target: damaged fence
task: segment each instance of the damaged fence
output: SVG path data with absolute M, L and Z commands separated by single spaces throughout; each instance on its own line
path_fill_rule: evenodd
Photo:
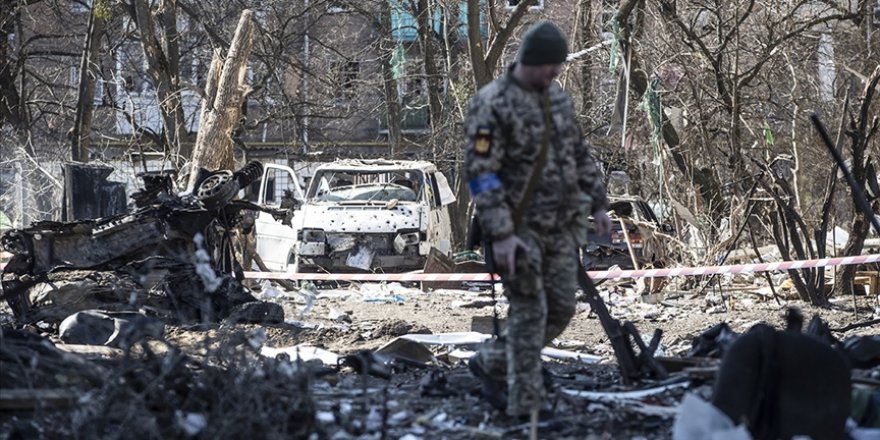
M 0 209 L 9 219 L 12 227 L 23 228 L 38 221 L 85 218 L 91 214 L 69 215 L 72 211 L 69 197 L 74 189 L 69 183 L 72 174 L 80 174 L 78 169 L 99 168 L 106 170 L 96 191 L 91 191 L 96 198 L 106 200 L 107 207 L 115 203 L 125 205 L 125 194 L 131 194 L 137 191 L 140 181 L 136 176 L 141 172 L 157 172 L 169 166 L 166 160 L 145 160 L 136 164 L 128 160 L 106 160 L 99 163 L 77 164 L 51 158 L 42 159 L 38 162 L 23 152 L 13 150 L 12 157 L 4 157 L 0 162 Z M 92 218 L 108 215 L 110 211 L 105 207 L 100 215 L 91 215 Z M 65 167 L 75 167 L 72 173 L 65 174 Z

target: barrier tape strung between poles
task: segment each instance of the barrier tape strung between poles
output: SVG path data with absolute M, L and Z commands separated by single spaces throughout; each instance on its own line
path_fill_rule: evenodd
M 858 256 L 765 263 L 716 266 L 685 268 L 605 271 L 587 271 L 592 279 L 610 279 L 664 277 L 746 273 L 839 266 L 880 262 L 880 253 Z M 490 281 L 490 273 L 415 273 L 393 274 L 343 273 L 302 273 L 256 272 L 244 272 L 245 278 L 256 279 L 317 280 L 340 281 Z
M 602 271 L 587 271 L 591 279 L 611 279 L 665 277 L 747 273 L 850 265 L 880 262 L 880 253 L 857 256 L 767 263 L 682 268 Z M 315 280 L 344 281 L 490 281 L 490 273 L 415 273 L 393 274 L 343 273 L 303 273 L 259 272 L 249 271 L 244 273 L 245 278 L 256 279 Z M 4 270 L 5 264 L 0 264 L 0 270 Z

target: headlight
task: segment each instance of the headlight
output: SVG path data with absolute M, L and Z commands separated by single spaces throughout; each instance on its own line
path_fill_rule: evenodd
M 405 233 L 401 232 L 396 235 L 394 239 L 393 244 L 395 250 L 398 254 L 402 253 L 407 246 L 419 244 L 420 240 L 420 236 L 419 232 L 407 232 Z
M 406 246 L 420 243 L 420 234 L 417 232 L 409 232 L 407 233 L 399 233 L 395 239 L 396 241 L 398 236 Z
M 298 240 L 302 242 L 324 242 L 326 237 L 324 231 L 320 229 L 304 229 L 299 231 L 298 236 Z

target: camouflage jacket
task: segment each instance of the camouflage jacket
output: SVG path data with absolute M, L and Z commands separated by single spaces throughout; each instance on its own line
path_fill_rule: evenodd
M 523 86 L 513 77 L 511 65 L 505 75 L 482 88 L 471 101 L 465 125 L 466 134 L 465 177 L 469 185 L 483 232 L 491 240 L 499 240 L 514 233 L 514 214 L 523 196 L 543 143 L 545 125 L 543 92 Z M 585 241 L 585 217 L 599 209 L 608 207 L 601 174 L 577 123 L 573 104 L 568 94 L 555 81 L 548 89 L 553 130 L 545 164 L 528 207 L 523 214 L 522 224 L 532 230 L 551 232 L 577 226 Z

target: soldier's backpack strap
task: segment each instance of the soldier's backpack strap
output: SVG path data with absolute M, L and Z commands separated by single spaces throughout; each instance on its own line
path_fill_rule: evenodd
M 551 137 L 552 137 L 554 128 L 551 119 L 550 99 L 548 89 L 545 89 L 542 95 L 543 100 L 542 105 L 544 120 L 544 132 L 541 149 L 532 171 L 524 193 L 522 198 L 516 209 L 514 219 L 514 227 L 518 228 L 534 194 L 541 172 L 545 166 Z

